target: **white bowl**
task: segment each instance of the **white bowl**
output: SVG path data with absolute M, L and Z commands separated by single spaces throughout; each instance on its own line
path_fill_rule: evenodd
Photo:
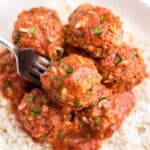
M 109 8 L 114 12 L 120 17 L 124 24 L 125 35 L 124 38 L 127 42 L 140 48 L 141 52 L 144 57 L 147 64 L 150 62 L 150 37 L 149 39 L 150 31 L 150 1 L 148 0 L 86 0 L 39 0 L 0 0 L 0 35 L 10 40 L 11 40 L 11 33 L 13 29 L 13 24 L 17 17 L 18 13 L 24 9 L 28 9 L 32 7 L 45 6 L 57 10 L 63 22 L 67 22 L 67 18 L 70 13 L 80 4 L 89 2 L 97 5 L 101 5 L 107 8 Z M 113 136 L 113 137 L 104 142 L 102 146 L 102 150 L 149 150 L 150 142 L 150 93 L 150 80 L 146 79 L 143 83 L 134 90 L 135 94 L 137 98 L 137 102 L 134 109 L 130 115 L 125 121 L 120 129 Z M 14 126 L 15 119 L 12 115 L 12 118 L 7 118 L 7 114 L 10 111 L 2 105 L 6 101 L 0 102 L 0 150 L 10 149 L 13 150 L 17 150 L 22 149 L 26 150 L 43 149 L 42 146 L 35 146 L 36 144 L 29 139 L 27 140 L 31 142 L 30 145 L 28 142 L 20 147 L 20 143 L 25 139 L 19 138 L 14 141 L 14 137 L 10 130 L 5 127 L 5 123 L 8 122 L 15 132 L 21 132 L 18 127 Z M 27 136 L 21 133 L 16 134 L 26 137 Z M 6 140 L 3 136 L 13 139 Z M 3 117 L 8 119 L 3 123 Z M 3 130 L 7 130 L 7 133 L 4 133 Z M 148 70 L 150 70 L 150 65 L 148 65 Z M 8 105 L 7 103 L 4 105 Z

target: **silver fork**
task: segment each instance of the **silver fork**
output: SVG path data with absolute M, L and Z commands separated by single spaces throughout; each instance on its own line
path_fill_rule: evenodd
M 24 78 L 26 80 L 35 84 L 39 86 L 41 86 L 40 79 L 40 74 L 47 70 L 47 68 L 49 64 L 49 60 L 42 56 L 41 56 L 35 52 L 32 48 L 25 48 L 21 49 L 17 47 L 3 38 L 1 36 L 0 38 L 0 43 L 7 47 L 10 52 L 12 52 L 16 60 L 17 70 L 18 74 Z

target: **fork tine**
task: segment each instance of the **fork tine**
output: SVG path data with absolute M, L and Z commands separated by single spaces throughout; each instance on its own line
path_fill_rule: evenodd
M 35 76 L 39 78 L 41 73 L 36 69 L 33 68 L 30 72 L 33 76 Z
M 45 57 L 39 56 L 39 58 L 38 56 L 39 60 L 43 62 L 47 65 L 49 64 L 49 62 Z
M 47 70 L 47 68 L 42 65 L 38 63 L 33 64 L 36 66 L 34 67 L 38 67 L 36 68 L 41 69 L 39 70 L 43 72 Z

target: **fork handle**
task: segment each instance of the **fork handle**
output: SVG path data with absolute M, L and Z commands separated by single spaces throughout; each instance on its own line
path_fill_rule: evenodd
M 7 47 L 9 51 L 13 53 L 15 57 L 17 57 L 19 50 L 18 49 L 15 45 L 1 37 L 0 38 L 0 43 L 6 47 L 6 49 Z

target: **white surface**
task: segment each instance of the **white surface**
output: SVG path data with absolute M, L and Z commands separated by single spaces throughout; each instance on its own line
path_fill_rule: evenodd
M 67 17 L 73 9 L 77 7 L 80 3 L 84 3 L 88 2 L 104 6 L 111 9 L 115 13 L 120 16 L 124 23 L 125 35 L 125 40 L 130 43 L 135 45 L 141 49 L 142 54 L 146 60 L 147 63 L 150 63 L 150 41 L 149 37 L 150 33 L 150 0 L 0 0 L 0 36 L 6 37 L 7 39 L 11 39 L 11 33 L 13 28 L 13 24 L 17 17 L 17 14 L 24 9 L 40 6 L 45 6 L 53 9 L 57 9 L 61 19 L 65 22 L 67 21 Z M 137 98 L 137 102 L 135 108 L 131 114 L 126 120 L 123 124 L 121 129 L 115 133 L 113 137 L 104 143 L 101 150 L 150 150 L 150 88 L 150 80 L 146 79 L 140 86 L 135 89 L 135 93 Z M 47 150 L 47 148 L 44 148 L 40 145 L 36 146 L 26 134 L 22 133 L 15 124 L 15 119 L 13 115 L 9 111 L 9 107 L 7 103 L 5 105 L 5 100 L 0 100 L 0 150 L 22 150 L 20 149 L 29 150 L 43 150 Z M 8 123 L 10 127 L 8 129 L 6 123 Z M 145 130 L 141 134 L 141 129 Z M 148 69 L 149 71 L 150 69 L 149 64 Z M 12 129 L 14 132 L 11 133 Z M 12 134 L 15 132 L 16 134 Z M 5 138 L 8 137 L 9 139 Z
M 84 3 L 88 2 L 104 6 L 111 9 L 112 10 L 122 17 L 122 19 L 127 21 L 133 23 L 133 27 L 135 26 L 141 29 L 139 30 L 141 31 L 148 35 L 150 32 L 150 9 L 148 5 L 144 5 L 150 0 L 145 0 L 145 4 L 142 0 L 0 0 L 0 27 L 1 25 L 0 31 L 0 35 L 9 38 L 11 33 L 14 21 L 16 19 L 17 15 L 21 10 L 39 6 L 46 6 L 50 8 L 54 8 L 57 9 L 61 17 L 65 22 L 67 19 L 68 14 L 70 13 L 72 9 L 76 8 L 76 6 L 80 4 L 80 3 Z M 69 8 L 67 7 L 68 5 L 71 9 L 67 9 Z

